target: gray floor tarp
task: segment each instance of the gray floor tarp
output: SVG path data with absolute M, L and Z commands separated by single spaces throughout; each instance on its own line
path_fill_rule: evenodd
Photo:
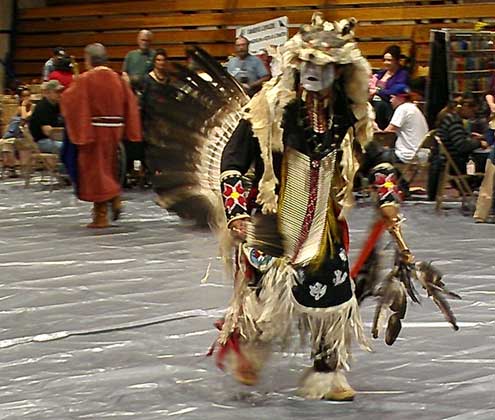
M 407 238 L 418 259 L 432 260 L 444 273 L 448 287 L 461 294 L 464 300 L 452 302 L 461 329 L 455 333 L 428 299 L 421 306 L 410 304 L 400 339 L 390 348 L 381 339 L 372 341 L 374 353 L 366 353 L 357 348 L 349 380 L 359 393 L 354 402 L 338 403 L 303 400 L 295 395 L 298 377 L 310 361 L 305 348 L 291 354 L 275 353 L 260 385 L 252 388 L 238 385 L 204 356 L 217 335 L 212 323 L 221 316 L 231 294 L 231 281 L 223 275 L 214 238 L 208 232 L 198 231 L 153 204 L 151 192 L 126 192 L 125 213 L 118 226 L 104 231 L 85 229 L 91 205 L 76 200 L 68 189 L 49 191 L 37 184 L 26 190 L 19 181 L 0 181 L 0 419 L 16 420 L 123 419 L 263 419 L 495 419 L 495 225 L 478 225 L 455 209 L 438 218 L 430 204 L 404 204 Z M 354 258 L 366 232 L 374 210 L 368 205 L 355 207 L 351 218 L 352 254 Z M 369 300 L 362 309 L 368 334 L 375 304 Z M 202 283 L 210 265 L 208 280 Z

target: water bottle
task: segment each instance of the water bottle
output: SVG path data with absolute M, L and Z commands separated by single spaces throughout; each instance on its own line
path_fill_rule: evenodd
M 466 169 L 466 174 L 469 175 L 474 175 L 476 171 L 475 164 L 475 162 L 471 159 L 467 162 Z

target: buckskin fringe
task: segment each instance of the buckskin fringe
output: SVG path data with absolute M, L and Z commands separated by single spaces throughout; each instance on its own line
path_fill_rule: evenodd
M 371 350 L 365 337 L 357 301 L 354 296 L 347 302 L 335 307 L 323 308 L 307 308 L 297 303 L 292 294 L 292 287 L 296 284 L 297 274 L 293 267 L 284 259 L 278 259 L 275 264 L 263 275 L 261 291 L 257 297 L 256 291 L 246 287 L 237 290 L 238 295 L 233 300 L 228 312 L 219 342 L 222 343 L 237 328 L 242 337 L 248 341 L 258 340 L 263 342 L 270 343 L 286 348 L 292 343 L 295 331 L 297 328 L 303 341 L 308 334 L 311 340 L 312 356 L 316 358 L 322 358 L 328 356 L 336 357 L 338 369 L 349 369 L 349 360 L 351 356 L 350 347 L 353 336 L 364 350 Z M 325 354 L 321 353 L 321 348 L 325 349 Z

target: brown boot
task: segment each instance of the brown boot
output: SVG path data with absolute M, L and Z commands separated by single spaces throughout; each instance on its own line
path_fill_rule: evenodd
M 121 197 L 117 196 L 110 200 L 111 204 L 112 218 L 113 221 L 117 221 L 120 217 L 122 210 L 122 204 Z
M 107 205 L 106 201 L 101 203 L 94 203 L 93 210 L 93 222 L 87 225 L 88 228 L 105 228 L 110 226 L 107 219 Z

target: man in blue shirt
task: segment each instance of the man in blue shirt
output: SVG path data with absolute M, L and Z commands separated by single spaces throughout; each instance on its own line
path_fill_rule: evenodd
M 257 57 L 249 54 L 248 50 L 249 46 L 249 42 L 245 37 L 241 36 L 236 39 L 235 43 L 236 55 L 229 60 L 227 64 L 227 69 L 229 73 L 239 81 L 248 95 L 253 96 L 256 92 L 260 90 L 263 83 L 271 78 L 262 61 Z

